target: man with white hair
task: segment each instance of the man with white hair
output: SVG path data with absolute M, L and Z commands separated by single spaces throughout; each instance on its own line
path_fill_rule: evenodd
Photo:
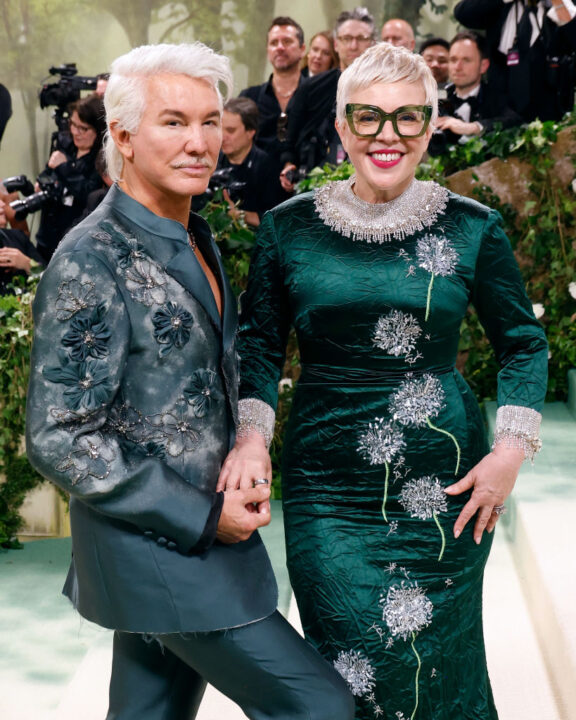
M 222 100 L 217 83 L 232 86 L 228 60 L 201 44 L 142 46 L 115 60 L 106 92 L 108 171 L 115 183 L 99 207 L 64 238 L 39 286 L 34 309 L 36 326 L 28 401 L 27 451 L 31 462 L 46 477 L 69 493 L 74 557 L 64 591 L 83 617 L 115 631 L 108 720 L 158 720 L 195 717 L 207 680 L 239 704 L 249 718 L 348 720 L 353 716 L 352 700 L 341 678 L 276 611 L 277 590 L 269 559 L 256 529 L 270 522 L 269 473 L 232 492 L 215 492 L 218 473 L 234 438 L 237 419 L 236 306 L 208 225 L 190 211 L 191 197 L 204 192 L 220 152 Z M 258 426 L 257 414 L 247 420 Z

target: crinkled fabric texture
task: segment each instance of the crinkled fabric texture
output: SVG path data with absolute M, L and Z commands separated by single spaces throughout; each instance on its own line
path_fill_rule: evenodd
M 460 325 L 470 303 L 476 307 L 501 366 L 498 381 L 498 403 L 541 409 L 546 391 L 547 344 L 542 329 L 534 317 L 513 254 L 496 213 L 475 202 L 451 194 L 446 210 L 426 232 L 379 245 L 353 241 L 333 232 L 318 219 L 311 194 L 286 203 L 264 216 L 240 322 L 241 398 L 257 398 L 275 407 L 287 333 L 292 323 L 296 328 L 303 366 L 285 439 L 282 477 L 288 564 L 307 638 L 343 673 L 356 697 L 358 719 L 427 720 L 497 720 L 486 666 L 481 617 L 483 573 L 492 540 L 486 533 L 479 547 L 473 541 L 471 524 L 457 541 L 451 528 L 468 497 L 445 498 L 440 490 L 464 475 L 489 451 L 478 403 L 455 367 Z

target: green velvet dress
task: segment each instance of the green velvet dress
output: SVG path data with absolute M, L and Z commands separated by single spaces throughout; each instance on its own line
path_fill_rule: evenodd
M 457 541 L 453 536 L 453 525 L 468 496 L 448 497 L 442 489 L 462 477 L 489 451 L 479 404 L 455 367 L 460 327 L 470 303 L 476 308 L 502 369 L 498 377 L 499 438 L 530 450 L 536 443 L 538 421 L 546 384 L 547 348 L 544 333 L 534 317 L 511 249 L 496 212 L 429 183 L 415 183 L 409 193 L 426 205 L 406 221 L 406 202 L 388 233 L 362 233 L 362 202 L 356 200 L 356 226 L 350 225 L 338 186 L 292 199 L 266 215 L 261 226 L 241 318 L 241 401 L 247 425 L 255 428 L 275 404 L 289 326 L 296 328 L 302 364 L 284 444 L 282 486 L 289 571 L 306 636 L 347 680 L 357 702 L 357 718 L 395 720 L 493 720 L 497 719 L 486 666 L 482 625 L 482 579 L 492 539 L 486 532 L 479 546 L 473 540 L 471 522 Z

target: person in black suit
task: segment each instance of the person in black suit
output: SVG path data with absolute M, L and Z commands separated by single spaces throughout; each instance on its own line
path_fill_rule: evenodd
M 303 81 L 295 96 L 289 116 L 286 143 L 281 157 L 283 166 L 280 181 L 284 190 L 291 193 L 294 189 L 295 181 L 294 172 L 304 174 L 313 168 L 326 162 L 337 164 L 344 156 L 335 127 L 335 111 L 337 86 L 341 72 L 375 42 L 375 28 L 373 16 L 364 7 L 358 7 L 350 11 L 343 11 L 337 18 L 334 30 L 334 38 L 335 48 L 339 58 L 340 66 Z
M 528 122 L 538 117 L 542 120 L 558 120 L 574 106 L 576 31 L 576 8 L 571 0 L 461 0 L 454 9 L 455 18 L 465 27 L 485 30 L 491 64 L 488 74 L 488 82 L 506 96 L 512 108 Z
M 507 105 L 505 96 L 488 84 L 481 81 L 491 62 L 486 56 L 485 39 L 475 33 L 467 31 L 456 35 L 450 43 L 449 60 L 448 66 L 451 83 L 446 87 L 446 97 L 441 104 L 441 115 L 436 122 L 436 129 L 427 151 L 432 155 L 442 154 L 451 145 L 464 142 L 470 138 L 491 131 L 498 124 L 505 129 L 521 123 L 521 117 Z

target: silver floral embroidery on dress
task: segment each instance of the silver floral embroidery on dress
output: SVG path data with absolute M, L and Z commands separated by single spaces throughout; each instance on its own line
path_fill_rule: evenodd
M 397 457 L 406 446 L 402 431 L 396 427 L 393 421 L 378 417 L 374 422 L 369 423 L 368 428 L 360 435 L 358 452 L 373 465 L 385 465 L 385 475 L 382 508 L 382 514 L 385 521 L 387 521 L 386 507 L 390 470 L 389 463 Z
M 430 313 L 431 295 L 435 276 L 448 276 L 454 273 L 459 257 L 458 253 L 452 248 L 448 239 L 444 236 L 439 237 L 435 235 L 427 234 L 418 240 L 416 248 L 416 253 L 419 266 L 430 273 L 431 277 L 428 288 L 426 305 L 425 320 L 427 321 Z
M 74 442 L 75 449 L 56 465 L 56 471 L 67 474 L 71 479 L 71 484 L 74 485 L 89 478 L 102 480 L 107 478 L 111 470 L 111 465 L 116 456 L 114 448 L 106 443 L 105 438 L 99 433 L 83 435 Z
M 389 588 L 383 607 L 383 618 L 393 636 L 400 636 L 405 641 L 432 623 L 433 605 L 426 595 L 425 591 L 415 582 L 407 585 L 404 581 L 399 585 L 394 585 Z
M 425 425 L 434 430 L 449 437 L 455 445 L 457 457 L 454 475 L 458 473 L 461 453 L 459 445 L 453 434 L 434 425 L 430 418 L 436 417 L 445 406 L 445 394 L 439 379 L 427 372 L 419 378 L 415 378 L 408 374 L 407 379 L 401 383 L 398 390 L 391 395 L 390 399 L 389 410 L 393 418 L 405 426 L 423 427 Z
M 353 176 L 347 180 L 328 183 L 315 191 L 314 199 L 316 210 L 323 222 L 333 230 L 356 241 L 363 241 L 381 243 L 403 238 L 433 225 L 437 218 L 445 209 L 448 201 L 448 191 L 435 182 L 414 180 L 404 193 L 387 203 L 370 203 L 362 200 L 354 194 L 353 188 L 356 178 Z
M 390 355 L 398 357 L 403 355 L 410 357 L 412 352 L 416 347 L 416 343 L 422 331 L 416 319 L 413 315 L 397 310 L 393 310 L 387 315 L 380 317 L 377 322 L 373 338 L 373 342 L 375 346 L 385 351 Z
M 441 546 L 438 561 L 442 559 L 446 543 L 444 532 L 438 520 L 438 514 L 448 510 L 446 495 L 438 479 L 433 476 L 425 476 L 405 482 L 400 493 L 400 502 L 413 518 L 427 520 L 433 518 L 439 530 L 441 538 Z
M 353 695 L 358 696 L 363 696 L 371 692 L 375 685 L 375 672 L 373 667 L 368 658 L 361 652 L 353 650 L 339 652 L 337 659 L 333 663 L 335 668 L 348 684 Z
M 98 301 L 94 293 L 95 286 L 93 282 L 87 282 L 83 283 L 75 279 L 64 281 L 59 287 L 58 296 L 55 303 L 57 320 L 64 321 L 70 320 L 77 312 L 97 305 Z

